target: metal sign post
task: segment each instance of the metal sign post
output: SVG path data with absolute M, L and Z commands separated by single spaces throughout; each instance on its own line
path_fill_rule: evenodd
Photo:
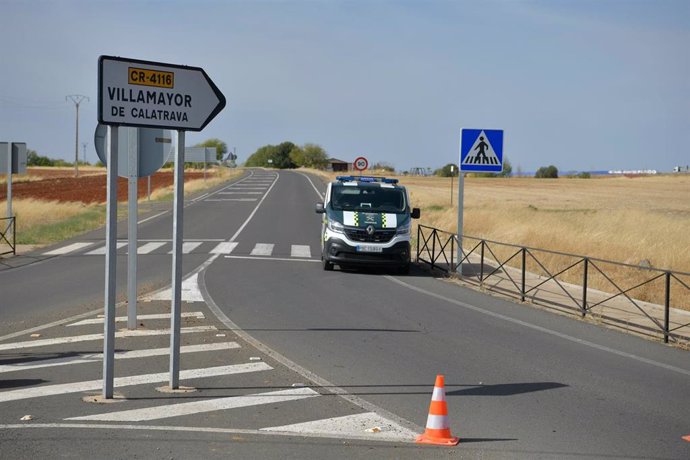
M 137 242 L 138 192 L 137 181 L 138 179 L 139 133 L 138 129 L 131 129 L 128 138 L 128 249 L 128 293 L 127 326 L 129 330 L 134 330 L 137 326 Z
M 108 129 L 107 168 L 106 243 L 105 268 L 105 303 L 103 362 L 103 397 L 110 400 L 113 396 L 114 375 L 115 312 L 116 288 L 116 254 L 117 232 L 117 195 L 118 125 L 113 125 Z
M 452 165 L 451 164 L 450 169 L 451 174 L 450 177 L 451 181 L 450 194 L 450 204 L 452 208 L 453 202 L 453 182 L 454 170 L 454 166 Z
M 6 143 L 7 149 L 7 217 L 10 218 L 13 216 L 12 203 L 12 174 L 13 170 L 12 153 L 12 145 L 11 141 Z M 8 230 L 8 232 L 11 232 L 11 226 Z
M 112 398 L 113 372 L 113 359 L 115 280 L 115 225 L 117 165 L 117 126 L 144 127 L 176 130 L 178 134 L 177 161 L 175 167 L 172 286 L 170 380 L 170 389 L 179 388 L 182 256 L 185 131 L 201 131 L 226 105 L 225 97 L 210 79 L 202 68 L 109 56 L 100 56 L 98 62 L 98 122 L 111 126 L 111 148 L 108 153 L 108 234 L 106 268 L 106 336 L 104 343 L 104 397 Z M 156 137 L 154 143 L 165 143 L 165 139 Z M 142 175 L 145 168 L 140 165 L 137 175 Z M 136 247 L 130 247 L 130 252 L 136 252 Z
M 457 253 L 456 257 L 457 263 L 457 273 L 461 276 L 463 275 L 462 270 L 462 261 L 463 257 L 462 246 L 463 224 L 464 198 L 464 173 L 459 170 L 458 185 L 458 206 L 457 229 L 457 235 L 458 239 L 457 244 Z
M 182 260 L 183 226 L 184 182 L 184 163 L 185 141 L 185 132 L 181 130 L 178 133 L 174 179 L 173 230 L 172 286 L 170 358 L 170 379 L 169 386 L 171 390 L 179 389 L 180 355 L 181 304 Z
M 492 129 L 469 129 L 461 128 L 460 145 L 459 178 L 458 183 L 458 219 L 457 232 L 458 236 L 457 257 L 457 273 L 462 277 L 462 263 L 463 257 L 462 246 L 464 199 L 464 172 L 488 172 L 501 173 L 503 166 L 503 145 L 504 131 Z

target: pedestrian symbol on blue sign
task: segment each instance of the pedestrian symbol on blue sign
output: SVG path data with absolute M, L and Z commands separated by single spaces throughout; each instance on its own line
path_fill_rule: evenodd
M 460 171 L 483 172 L 501 172 L 503 168 L 503 130 L 465 129 L 461 129 L 461 136 L 460 161 Z

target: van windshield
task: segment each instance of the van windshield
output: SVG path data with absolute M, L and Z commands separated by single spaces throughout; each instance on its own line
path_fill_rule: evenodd
M 341 211 L 386 212 L 387 213 L 405 213 L 406 203 L 404 189 L 400 188 L 390 188 L 377 185 L 368 186 L 368 185 L 349 186 L 338 184 L 333 184 L 331 192 L 331 205 L 334 210 Z

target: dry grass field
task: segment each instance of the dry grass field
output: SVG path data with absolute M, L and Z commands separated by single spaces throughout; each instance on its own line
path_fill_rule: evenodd
M 632 264 L 647 260 L 655 267 L 690 272 L 690 176 L 618 177 L 589 179 L 465 178 L 464 221 L 464 234 L 509 243 L 589 256 Z M 457 225 L 457 197 L 454 197 L 454 206 L 450 207 L 450 178 L 421 178 L 415 177 L 403 179 L 409 187 L 413 204 L 425 209 L 420 223 L 455 232 Z

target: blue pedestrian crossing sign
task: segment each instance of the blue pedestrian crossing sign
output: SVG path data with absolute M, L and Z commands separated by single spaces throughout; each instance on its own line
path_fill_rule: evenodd
M 503 168 L 503 130 L 475 129 L 461 129 L 460 162 L 460 170 L 471 172 L 501 172 Z

